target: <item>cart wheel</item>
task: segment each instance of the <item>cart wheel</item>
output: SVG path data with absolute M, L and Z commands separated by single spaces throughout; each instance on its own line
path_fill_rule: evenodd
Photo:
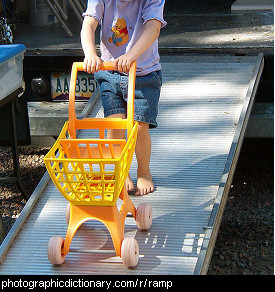
M 66 221 L 67 225 L 69 225 L 70 217 L 70 204 L 69 202 L 66 208 Z
M 138 242 L 133 238 L 126 238 L 122 241 L 121 250 L 121 256 L 123 264 L 129 268 L 133 268 L 134 267 L 138 264 L 139 256 L 139 251 Z
M 64 262 L 65 258 L 66 257 L 62 255 L 62 247 L 64 243 L 64 239 L 61 237 L 56 236 L 51 238 L 48 244 L 48 258 L 50 262 L 54 265 L 60 265 Z
M 136 212 L 136 221 L 138 228 L 142 230 L 149 230 L 152 224 L 152 210 L 151 205 L 146 203 L 141 203 L 143 204 L 138 205 Z

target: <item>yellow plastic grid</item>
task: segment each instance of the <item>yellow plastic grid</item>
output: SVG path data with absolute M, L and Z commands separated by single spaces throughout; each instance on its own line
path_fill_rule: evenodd
M 90 205 L 113 206 L 116 202 L 125 183 L 130 167 L 134 152 L 137 135 L 137 129 L 138 123 L 135 122 L 133 129 L 129 136 L 128 140 L 120 139 L 70 139 L 68 131 L 68 122 L 66 122 L 56 142 L 48 153 L 44 159 L 45 164 L 51 178 L 63 196 L 74 205 Z

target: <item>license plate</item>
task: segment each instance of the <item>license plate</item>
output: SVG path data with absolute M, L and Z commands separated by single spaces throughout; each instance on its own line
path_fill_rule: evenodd
M 70 74 L 66 72 L 53 72 L 51 75 L 51 95 L 53 101 L 65 101 L 69 100 L 69 92 L 70 78 Z M 93 74 L 88 74 L 84 72 L 78 72 L 77 77 L 75 91 L 76 92 L 75 101 L 88 100 L 92 95 L 95 90 L 97 85 L 95 80 Z

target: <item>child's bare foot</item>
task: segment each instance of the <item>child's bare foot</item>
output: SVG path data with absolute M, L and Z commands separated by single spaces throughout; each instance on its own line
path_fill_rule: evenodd
M 125 186 L 126 184 L 126 190 L 127 192 L 135 190 L 134 189 L 134 185 L 131 179 L 131 178 L 129 173 L 126 179 Z
M 148 175 L 144 175 L 138 176 L 137 183 L 136 191 L 135 195 L 141 196 L 146 195 L 150 193 L 154 192 L 154 185 L 152 179 L 152 175 L 149 173 Z

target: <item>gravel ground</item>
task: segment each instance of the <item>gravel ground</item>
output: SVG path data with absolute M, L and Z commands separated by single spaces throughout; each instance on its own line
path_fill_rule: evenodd
M 274 209 L 273 201 L 274 195 L 274 179 L 273 174 L 274 148 L 273 139 L 245 139 L 242 149 L 226 207 L 208 272 L 209 275 L 274 275 L 274 235 L 273 231 L 274 223 L 273 219 Z M 20 164 L 23 182 L 27 191 L 31 194 L 45 172 L 45 167 L 43 163 L 43 158 L 50 148 L 20 148 Z M 8 231 L 19 215 L 26 202 L 13 184 L 2 184 L 0 187 L 0 209 L 6 230 Z M 12 175 L 12 166 L 10 152 L 10 148 L 6 147 L 0 147 L 0 176 Z
M 239 159 L 220 228 L 209 269 L 207 274 L 216 275 L 274 275 L 274 174 L 274 141 L 271 139 L 245 139 Z
M 19 147 L 19 161 L 21 172 L 21 178 L 26 191 L 28 194 L 32 194 L 36 186 L 41 179 L 46 169 L 43 161 L 44 155 L 48 152 L 50 148 L 35 148 Z M 0 186 L 0 209 L 6 232 L 8 232 L 19 215 L 24 206 L 26 202 L 20 192 L 15 183 L 11 184 L 6 183 L 1 185 Z M 13 166 L 11 152 L 11 147 L 0 147 L 0 176 L 4 177 L 13 175 Z

